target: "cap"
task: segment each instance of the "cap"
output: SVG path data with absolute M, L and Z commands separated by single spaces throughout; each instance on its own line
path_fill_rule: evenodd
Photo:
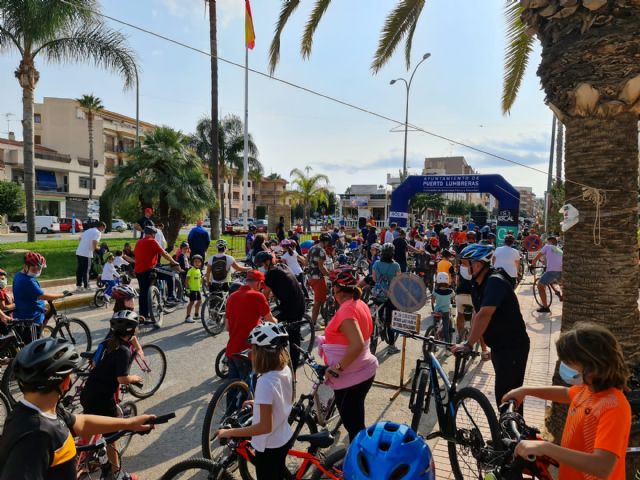
M 114 258 L 114 254 L 110 252 L 105 255 L 105 260 L 110 260 L 108 259 Z
M 148 213 L 152 214 L 153 212 L 152 208 L 145 208 L 144 211 L 145 214 Z
M 265 278 L 264 274 L 261 272 L 257 270 L 252 270 L 247 273 L 246 277 L 246 281 L 249 282 L 249 281 L 264 282 Z

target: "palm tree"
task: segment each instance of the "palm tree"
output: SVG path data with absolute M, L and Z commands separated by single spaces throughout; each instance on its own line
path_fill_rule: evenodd
M 189 138 L 180 132 L 167 127 L 159 127 L 144 137 L 143 144 L 129 152 L 129 159 L 124 165 L 117 168 L 115 176 L 103 194 L 111 199 L 133 197 L 140 199 L 141 206 L 157 205 L 158 217 L 165 225 L 168 247 L 173 247 L 186 215 L 198 213 L 216 203 L 216 196 L 204 173 L 201 160 L 189 145 Z
M 244 128 L 242 120 L 236 115 L 231 114 L 226 116 L 218 123 L 218 171 L 219 178 L 224 179 L 223 185 L 229 177 L 231 182 L 229 189 L 231 194 L 234 176 L 242 177 L 244 169 Z M 212 126 L 212 120 L 204 116 L 198 123 L 196 127 L 196 132 L 192 137 L 191 144 L 202 159 L 208 162 L 212 146 L 210 142 Z M 248 160 L 250 171 L 253 169 L 262 172 L 262 166 L 257 159 L 258 150 L 250 133 L 248 143 L 249 156 Z M 224 188 L 220 188 L 220 198 L 222 222 L 225 218 L 224 195 Z
M 93 126 L 94 116 L 96 112 L 99 112 L 104 109 L 101 99 L 92 95 L 83 95 L 81 98 L 77 99 L 80 105 L 85 111 L 88 123 L 89 145 L 90 174 L 89 191 L 89 200 L 93 200 L 94 164 L 94 147 Z
M 258 193 L 259 195 L 260 184 L 263 178 L 263 170 L 250 169 L 249 174 L 249 179 L 252 183 L 253 187 L 253 198 L 252 196 L 253 204 L 252 214 L 251 217 L 255 217 L 255 213 Z
M 329 178 L 323 174 L 319 174 L 311 175 L 312 168 L 308 166 L 304 168 L 304 172 L 299 169 L 294 169 L 290 172 L 290 176 L 293 177 L 292 184 L 296 189 L 282 192 L 282 198 L 291 198 L 295 204 L 300 204 L 304 206 L 304 223 L 306 231 L 311 231 L 310 220 L 311 207 L 317 207 L 319 203 L 323 202 L 328 203 L 328 193 Z
M 102 23 L 96 14 L 99 5 L 93 0 L 49 0 L 34 2 L 30 0 L 0 0 L 0 52 L 18 51 L 21 60 L 15 75 L 23 91 L 22 101 L 23 105 L 24 178 L 26 200 L 26 211 L 29 243 L 35 240 L 34 149 L 33 112 L 34 92 L 40 77 L 35 61 L 38 57 L 53 63 L 64 63 L 74 61 L 91 61 L 98 66 L 118 73 L 123 78 L 126 89 L 132 86 L 135 76 L 136 64 L 132 53 L 127 46 L 126 37 L 119 32 L 112 30 Z

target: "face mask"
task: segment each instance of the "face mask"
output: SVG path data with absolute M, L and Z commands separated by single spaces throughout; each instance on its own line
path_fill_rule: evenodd
M 7 284 L 7 281 L 5 280 L 0 280 L 0 289 L 2 289 L 6 288 Z
M 41 271 L 36 272 L 32 272 L 30 271 L 26 273 L 28 274 L 27 275 L 33 278 L 39 277 L 41 275 Z
M 583 383 L 582 374 L 576 370 L 571 368 L 562 361 L 559 368 L 559 374 L 564 382 L 570 385 L 579 385 Z
M 267 269 L 264 267 L 259 267 L 258 270 L 259 271 L 266 274 L 267 273 Z
M 462 278 L 469 281 L 473 278 L 471 273 L 468 267 L 461 265 L 460 268 L 460 274 Z

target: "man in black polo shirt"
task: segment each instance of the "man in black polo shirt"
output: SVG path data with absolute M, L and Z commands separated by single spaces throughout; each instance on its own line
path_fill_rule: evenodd
M 495 391 L 496 401 L 499 405 L 504 394 L 513 389 L 522 386 L 526 369 L 530 343 L 517 298 L 506 273 L 503 269 L 494 270 L 489 267 L 493 253 L 493 247 L 489 245 L 471 244 L 460 253 L 461 262 L 460 271 L 462 277 L 473 282 L 472 297 L 474 312 L 471 331 L 467 342 L 453 347 L 452 351 L 470 348 L 483 337 L 485 342 L 491 349 L 491 358 L 495 373 Z
M 288 267 L 283 264 L 274 265 L 271 253 L 267 252 L 259 252 L 256 256 L 254 262 L 257 268 L 265 274 L 265 282 L 266 288 L 262 290 L 268 300 L 270 293 L 277 299 L 279 312 L 276 317 L 280 323 L 292 323 L 302 321 L 306 308 L 304 294 L 299 282 Z M 300 351 L 292 345 L 300 346 L 301 340 L 300 327 L 286 328 L 289 334 L 290 350 L 292 365 L 295 371 L 299 365 Z
M 393 244 L 395 248 L 394 259 L 400 266 L 402 273 L 407 272 L 407 255 L 408 251 L 415 253 L 419 253 L 419 251 L 410 245 L 408 243 L 406 239 L 406 231 L 403 229 L 399 229 L 399 236 L 393 240 Z

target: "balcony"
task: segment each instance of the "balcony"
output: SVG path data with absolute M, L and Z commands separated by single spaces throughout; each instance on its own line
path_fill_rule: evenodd
M 90 166 L 90 159 L 79 157 L 78 158 L 78 163 L 82 166 Z M 94 160 L 94 167 L 98 168 L 99 163 L 97 160 Z
M 66 154 L 48 153 L 35 151 L 35 158 L 38 159 L 58 162 L 65 163 L 71 163 L 71 156 Z

